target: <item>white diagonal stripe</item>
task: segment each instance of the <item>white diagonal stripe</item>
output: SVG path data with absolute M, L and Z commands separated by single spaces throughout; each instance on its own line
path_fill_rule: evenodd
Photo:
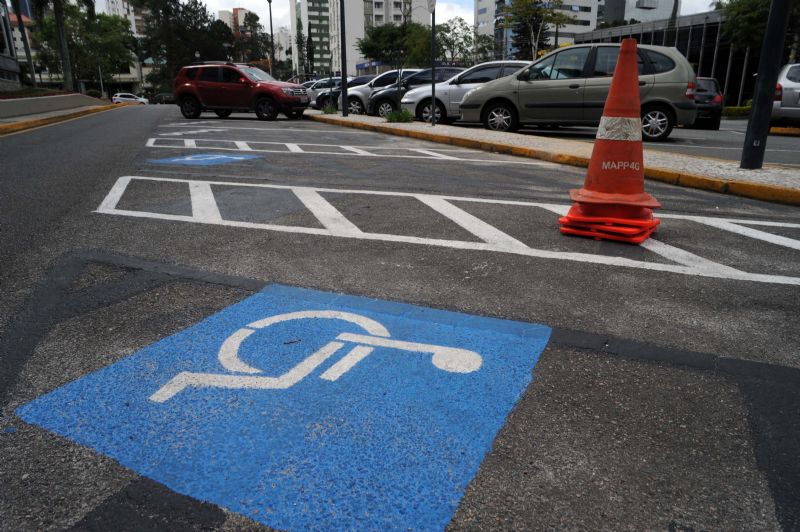
M 207 182 L 199 182 L 189 181 L 192 212 L 192 216 L 199 221 L 210 223 L 218 223 L 222 221 L 222 218 L 215 200 L 210 184 Z
M 358 236 L 362 234 L 362 231 L 348 220 L 332 205 L 313 189 L 301 187 L 291 189 L 301 201 L 314 215 L 331 234 L 339 236 Z

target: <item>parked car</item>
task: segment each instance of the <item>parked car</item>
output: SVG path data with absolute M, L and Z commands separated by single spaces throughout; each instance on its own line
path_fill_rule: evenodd
M 129 93 L 117 93 L 112 96 L 112 103 L 129 103 L 148 104 L 148 99 L 141 96 L 137 96 L 133 94 Z
M 772 125 L 800 125 L 800 64 L 788 64 L 783 67 L 779 75 L 773 104 L 772 115 Z
M 722 116 L 724 96 L 716 79 L 712 78 L 698 77 L 695 95 L 695 103 L 697 107 L 697 116 L 693 127 L 717 130 L 719 130 Z
M 493 61 L 477 65 L 441 83 L 436 84 L 436 122 L 445 122 L 459 117 L 459 104 L 466 93 L 480 85 L 514 73 L 531 63 L 526 61 Z M 406 93 L 402 98 L 401 106 L 421 120 L 430 122 L 431 104 L 431 86 L 421 86 Z
M 317 96 L 315 104 L 317 109 L 321 109 L 327 106 L 333 97 L 333 106 L 337 108 L 341 93 L 341 83 L 336 85 L 336 86 L 326 90 L 321 91 Z M 375 75 L 365 75 L 352 78 L 348 78 L 348 93 L 353 87 L 357 87 L 368 83 L 374 79 Z
M 401 81 L 399 95 L 396 82 L 381 89 L 373 90 L 368 99 L 366 110 L 367 114 L 372 115 L 385 116 L 389 113 L 397 109 L 399 101 L 405 93 L 414 88 L 423 85 L 431 85 L 433 81 L 431 69 L 426 69 L 412 75 Z M 451 67 L 438 67 L 435 74 L 437 83 L 447 80 L 463 71 L 463 68 Z
M 300 118 L 309 103 L 307 91 L 302 85 L 278 81 L 261 69 L 244 64 L 208 62 L 183 67 L 174 81 L 174 95 L 183 115 L 187 118 L 198 118 L 203 110 L 212 110 L 221 118 L 227 118 L 233 112 L 255 112 L 260 120 L 274 120 L 280 112 L 292 119 Z
M 348 83 L 348 109 L 351 114 L 362 114 L 365 112 L 368 99 L 373 90 L 377 90 L 397 82 L 398 70 L 392 70 L 383 73 L 377 76 L 368 83 L 358 86 L 351 86 Z M 400 74 L 401 80 L 406 78 L 420 71 L 420 69 L 400 69 Z M 332 98 L 339 99 L 339 93 L 333 92 Z
M 174 94 L 170 92 L 162 92 L 164 93 L 159 93 L 152 97 L 152 103 L 157 104 L 175 104 L 175 99 Z
M 310 101 L 310 106 L 315 107 L 316 105 L 316 100 L 318 95 L 324 90 L 338 87 L 341 83 L 341 77 L 335 78 L 331 77 L 318 80 L 309 87 L 307 87 L 307 90 Z
M 469 122 L 481 122 L 489 129 L 501 131 L 514 131 L 522 124 L 595 126 L 599 124 L 619 52 L 619 44 L 597 44 L 575 45 L 552 52 L 517 74 L 482 85 L 465 96 L 460 107 L 462 120 Z M 697 85 L 695 73 L 686 58 L 675 48 L 639 45 L 638 49 L 642 128 L 643 139 L 651 141 L 665 140 L 676 125 L 693 125 L 696 115 L 695 92 Z

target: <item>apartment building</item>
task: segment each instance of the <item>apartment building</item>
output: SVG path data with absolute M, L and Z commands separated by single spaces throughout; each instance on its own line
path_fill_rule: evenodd
M 475 0 L 474 5 L 474 23 L 476 31 L 479 35 L 493 36 L 495 31 L 495 0 Z
M 309 75 L 316 74 L 321 76 L 328 75 L 331 71 L 331 40 L 329 24 L 329 0 L 290 0 L 291 36 L 293 69 L 300 74 Z M 306 40 L 310 36 L 314 46 L 314 54 L 311 72 L 307 72 L 306 66 L 299 63 L 300 53 L 296 37 L 300 27 Z M 307 44 L 303 42 L 303 56 L 306 56 Z M 332 2 L 338 8 L 338 2 Z
M 609 24 L 621 21 L 629 21 L 633 19 L 640 22 L 647 22 L 668 19 L 671 15 L 673 7 L 673 3 L 677 1 L 677 13 L 680 14 L 680 0 L 601 0 L 600 13 L 598 17 L 598 24 L 605 23 Z
M 274 35 L 275 41 L 275 53 L 276 61 L 285 61 L 289 57 L 288 53 L 291 49 L 291 45 L 292 39 L 290 29 L 284 26 L 279 28 L 278 28 Z
M 233 15 L 232 11 L 224 10 L 219 10 L 217 19 L 226 24 L 229 28 L 233 29 Z
M 365 36 L 366 28 L 388 24 L 401 24 L 406 21 L 430 26 L 430 14 L 427 7 L 427 0 L 345 0 L 345 36 L 347 55 L 347 73 L 352 75 L 359 74 L 374 73 L 389 66 L 377 64 L 362 56 L 357 46 L 357 42 Z M 332 5 L 329 12 L 330 28 L 331 63 L 333 72 L 341 72 L 341 37 L 339 5 Z
M 136 37 L 140 37 L 144 35 L 145 27 L 144 17 L 148 14 L 148 10 L 131 6 L 131 4 L 125 0 L 107 0 L 106 5 L 106 10 L 107 14 L 123 17 L 128 19 L 131 26 L 131 30 Z

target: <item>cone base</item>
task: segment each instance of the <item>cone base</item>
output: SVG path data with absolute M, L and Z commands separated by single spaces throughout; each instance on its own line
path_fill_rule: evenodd
M 609 231 L 613 228 L 604 224 L 596 226 L 587 225 L 583 226 L 577 226 L 562 224 L 559 229 L 562 234 L 589 237 L 599 240 L 609 240 L 634 244 L 640 244 L 649 238 L 655 230 L 655 226 L 648 229 L 641 230 L 633 234 L 621 234 Z
M 586 204 L 602 204 L 619 205 L 636 206 L 650 208 L 660 208 L 661 204 L 652 196 L 645 192 L 632 194 L 622 193 L 608 193 L 589 190 L 585 188 L 579 189 L 570 189 L 570 197 L 573 201 Z

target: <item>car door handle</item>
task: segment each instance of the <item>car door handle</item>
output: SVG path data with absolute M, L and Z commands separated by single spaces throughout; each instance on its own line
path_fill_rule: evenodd
M 645 81 L 639 81 L 639 86 L 644 86 L 648 83 Z
M 573 89 L 577 89 L 581 86 L 578 84 L 572 84 L 568 86 L 570 87 L 568 88 Z

